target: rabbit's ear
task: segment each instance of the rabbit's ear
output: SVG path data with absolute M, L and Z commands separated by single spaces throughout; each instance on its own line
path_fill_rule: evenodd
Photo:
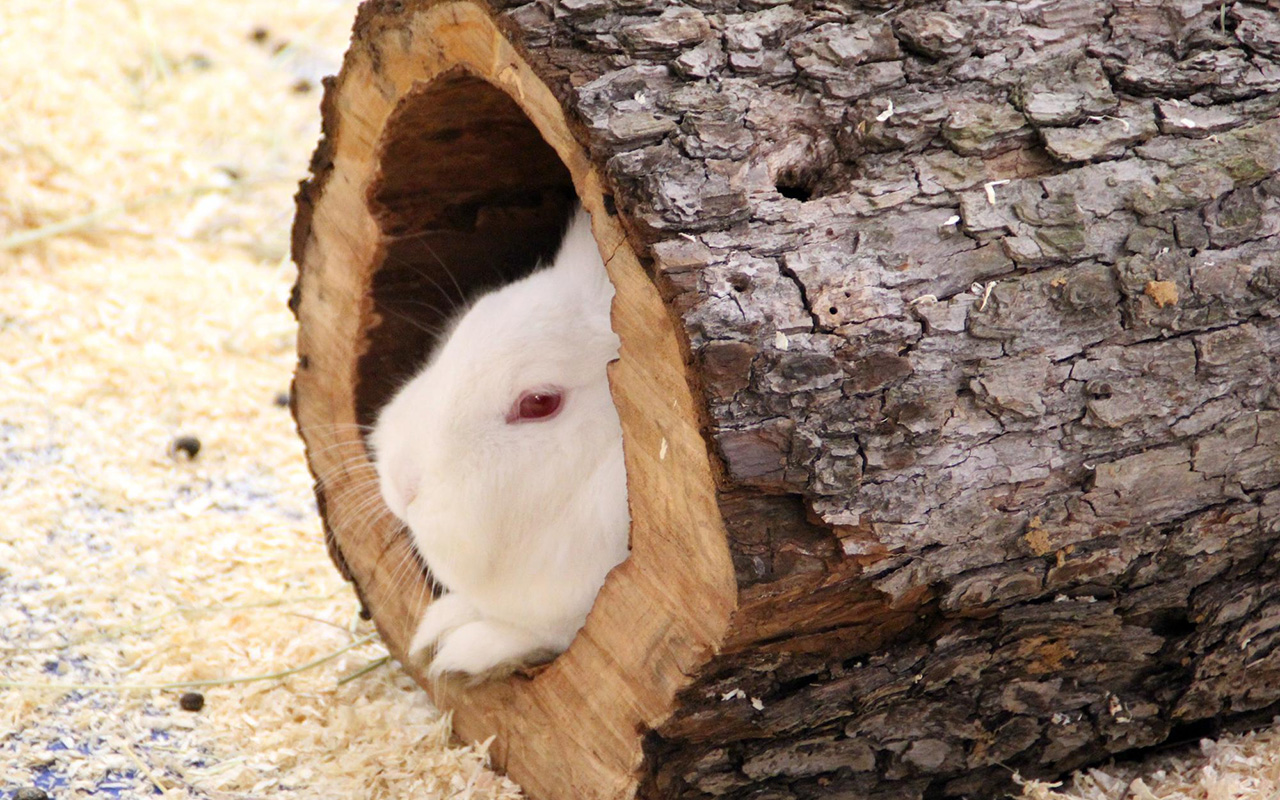
M 581 286 L 591 297 L 612 296 L 613 288 L 606 271 L 602 267 L 602 257 L 591 229 L 591 216 L 585 209 L 579 207 L 571 218 L 552 268 L 566 276 L 566 285 Z

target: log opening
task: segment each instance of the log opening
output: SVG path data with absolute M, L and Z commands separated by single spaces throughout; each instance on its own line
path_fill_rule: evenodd
M 343 70 L 325 96 L 324 138 L 313 162 L 313 178 L 300 190 L 293 240 L 299 278 L 291 303 L 299 319 L 299 366 L 295 377 L 294 412 L 317 483 L 317 496 L 334 560 L 353 583 L 391 651 L 444 709 L 452 710 L 457 733 L 471 740 L 497 736 L 490 751 L 495 765 L 512 773 L 533 796 L 622 798 L 634 795 L 643 758 L 639 734 L 670 716 L 676 695 L 721 643 L 736 596 L 727 541 L 716 504 L 711 464 L 673 319 L 626 239 L 600 177 L 571 131 L 558 102 L 476 4 L 454 1 L 399 11 L 390 18 L 365 5 Z M 476 687 L 429 682 L 421 664 L 408 663 L 404 652 L 430 593 L 421 574 L 405 575 L 413 547 L 385 509 L 368 510 L 370 465 L 361 433 L 401 382 L 419 367 L 453 308 L 483 288 L 513 280 L 553 254 L 576 197 L 588 212 L 615 291 L 612 320 L 622 345 L 609 377 L 623 430 L 632 524 L 632 555 L 609 575 L 586 624 L 569 649 L 542 671 Z

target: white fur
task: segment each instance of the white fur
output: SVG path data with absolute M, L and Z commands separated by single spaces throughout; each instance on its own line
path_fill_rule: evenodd
M 475 675 L 540 654 L 563 652 L 580 628 L 608 571 L 627 556 L 629 521 L 620 426 L 607 384 L 606 364 L 617 356 L 618 342 L 608 318 L 613 294 L 585 211 L 577 211 L 553 265 L 479 298 L 457 322 L 427 365 L 400 390 L 380 414 L 371 438 L 383 498 L 391 511 L 409 527 L 415 546 L 447 593 L 429 605 L 412 640 L 411 653 L 437 646 L 430 673 L 459 672 Z M 553 386 L 564 389 L 561 411 L 551 419 L 509 424 L 505 417 L 522 392 Z

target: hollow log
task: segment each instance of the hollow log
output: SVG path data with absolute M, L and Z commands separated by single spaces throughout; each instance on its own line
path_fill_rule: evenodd
M 1280 708 L 1280 392 L 1276 389 L 1280 328 L 1280 13 L 1272 2 L 1177 0 L 901 3 L 889 0 L 780 4 L 764 0 L 487 2 L 371 1 L 362 5 L 342 72 L 326 84 L 323 137 L 299 195 L 294 234 L 299 359 L 293 396 L 330 548 L 394 653 L 472 740 L 495 736 L 493 758 L 536 798 L 888 798 L 990 796 L 1008 788 L 1012 772 L 1047 777 L 1121 753 L 1270 719 Z M 522 275 L 550 253 L 575 197 L 586 207 L 615 289 L 614 324 L 623 345 L 610 377 L 623 428 L 633 525 L 631 558 L 612 572 L 573 647 L 544 669 L 479 686 L 431 685 L 403 652 L 431 589 L 404 535 L 372 496 L 362 428 L 433 347 L 433 331 L 477 289 Z

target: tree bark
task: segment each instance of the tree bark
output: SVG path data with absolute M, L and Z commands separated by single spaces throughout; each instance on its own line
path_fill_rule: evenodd
M 422 577 L 395 570 L 412 554 L 385 514 L 359 515 L 364 448 L 358 432 L 433 344 L 427 330 L 478 285 L 520 274 L 548 253 L 575 194 L 588 208 L 617 293 L 615 323 L 624 347 L 612 376 L 627 449 L 633 556 L 611 576 L 581 637 L 546 670 L 485 687 L 430 687 L 467 737 L 497 734 L 496 759 L 536 797 L 937 797 L 995 795 L 1013 773 L 1048 777 L 1126 751 L 1268 719 L 1280 710 L 1280 394 L 1276 388 L 1280 329 L 1280 3 L 1185 0 L 900 3 L 632 2 L 370 2 L 363 5 L 343 71 L 326 89 L 325 130 L 294 224 L 300 361 L 294 399 L 332 549 L 398 656 L 422 604 Z

